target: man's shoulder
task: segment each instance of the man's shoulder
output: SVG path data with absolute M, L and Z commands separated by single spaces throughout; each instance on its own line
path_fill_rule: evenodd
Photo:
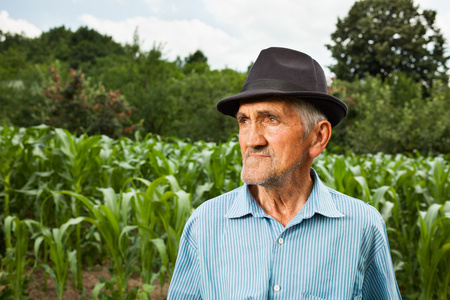
M 384 222 L 381 215 L 377 209 L 368 203 L 356 198 L 347 195 L 337 191 L 331 188 L 327 187 L 328 192 L 329 192 L 336 207 L 340 212 L 347 216 L 355 217 L 360 218 L 364 218 L 365 221 L 369 221 L 377 223 Z
M 240 187 L 211 199 L 207 200 L 197 207 L 193 214 L 194 217 L 199 218 L 211 217 L 224 216 L 234 202 L 242 188 L 245 188 L 241 185 Z
M 361 237 L 365 242 L 373 245 L 373 249 L 378 249 L 387 243 L 386 232 L 386 225 L 381 215 L 377 209 L 369 204 L 361 200 L 344 194 L 330 188 L 327 189 L 331 195 L 332 199 L 336 206 L 337 210 L 343 214 L 345 219 L 349 224 L 353 232 L 361 232 Z
M 202 236 L 207 235 L 212 232 L 217 232 L 217 228 L 222 228 L 226 220 L 225 216 L 228 211 L 235 201 L 240 191 L 244 187 L 240 187 L 236 189 L 211 199 L 204 202 L 196 208 L 185 224 L 184 233 L 185 239 L 189 240 L 192 245 L 195 245 L 197 239 L 201 239 Z

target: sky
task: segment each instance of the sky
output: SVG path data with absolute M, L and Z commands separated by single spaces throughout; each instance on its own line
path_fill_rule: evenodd
M 332 75 L 326 66 L 336 63 L 325 45 L 331 43 L 331 33 L 335 31 L 338 18 L 345 18 L 355 1 L 351 0 L 191 0 L 0 0 L 0 28 L 3 32 L 22 33 L 29 37 L 36 37 L 52 28 L 63 26 L 75 31 L 81 26 L 86 26 L 106 35 L 112 36 L 116 42 L 132 44 L 135 30 L 137 30 L 142 51 L 147 51 L 155 47 L 161 47 L 164 59 L 172 61 L 178 56 L 182 59 L 200 49 L 205 54 L 212 69 L 230 68 L 239 71 L 246 71 L 248 66 L 255 60 L 261 50 L 270 47 L 287 47 L 307 53 L 320 63 L 328 77 Z M 441 29 L 447 42 L 447 52 L 450 56 L 450 0 L 414 0 L 419 9 L 432 9 L 437 11 L 437 27 Z

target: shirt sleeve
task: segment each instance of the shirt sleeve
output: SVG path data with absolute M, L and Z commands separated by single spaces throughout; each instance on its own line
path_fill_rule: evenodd
M 384 240 L 383 244 L 375 253 L 373 257 L 369 260 L 369 264 L 366 271 L 363 283 L 362 292 L 362 299 L 385 300 L 393 300 L 402 299 L 396 280 L 387 239 L 387 234 L 384 228 Z M 384 227 L 384 221 L 382 226 Z
M 186 227 L 180 241 L 179 251 L 176 262 L 174 273 L 170 285 L 167 300 L 176 299 L 201 299 L 199 288 L 200 277 L 198 255 L 197 247 L 193 244 L 189 232 Z

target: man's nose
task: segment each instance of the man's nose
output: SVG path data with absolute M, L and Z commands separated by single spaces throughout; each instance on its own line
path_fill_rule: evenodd
M 267 143 L 267 141 L 264 134 L 264 129 L 262 125 L 256 122 L 254 123 L 253 123 L 249 131 L 247 139 L 247 145 L 248 147 L 252 147 L 265 146 Z

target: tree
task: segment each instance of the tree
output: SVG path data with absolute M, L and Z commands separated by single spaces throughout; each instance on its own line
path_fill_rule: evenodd
M 176 98 L 176 102 L 181 108 L 173 122 L 174 127 L 171 134 L 180 137 L 187 137 L 193 140 L 202 140 L 218 142 L 227 140 L 231 134 L 237 133 L 237 125 L 236 120 L 227 116 L 220 114 L 216 109 L 216 102 L 227 96 L 235 94 L 239 92 L 245 80 L 246 74 L 241 73 L 228 69 L 222 70 L 215 70 L 202 73 L 192 72 L 174 84 L 171 91 L 171 95 Z
M 69 62 L 71 67 L 76 69 L 76 68 L 88 66 L 95 64 L 98 58 L 114 54 L 124 54 L 124 48 L 119 44 L 113 41 L 112 37 L 103 35 L 92 29 L 88 29 L 87 27 L 80 27 L 77 31 L 72 34 L 70 47 L 71 47 L 69 54 Z
M 55 60 L 68 61 L 69 57 L 69 53 L 71 48 L 71 38 L 73 34 L 71 30 L 65 28 L 65 25 L 60 27 L 56 27 L 51 29 L 47 32 L 43 32 L 41 36 L 31 41 L 28 52 L 29 52 L 29 60 L 34 63 L 52 62 Z
M 114 138 L 130 133 L 136 129 L 134 125 L 130 123 L 131 112 L 124 100 L 121 98 L 119 90 L 106 92 L 103 86 L 95 85 L 91 86 L 88 80 L 84 78 L 84 74 L 71 69 L 69 80 L 63 85 L 61 77 L 53 67 L 50 67 L 52 78 L 44 92 L 49 101 L 49 113 L 45 124 L 67 129 L 72 132 L 79 134 L 83 133 L 94 134 L 104 134 Z
M 50 63 L 56 60 L 68 63 L 71 68 L 78 69 L 82 68 L 84 71 L 95 64 L 98 58 L 105 57 L 111 55 L 126 55 L 126 48 L 120 44 L 115 42 L 110 36 L 103 35 L 92 29 L 85 27 L 81 27 L 75 32 L 62 26 L 51 29 L 47 32 L 42 33 L 39 37 L 32 39 L 17 34 L 3 33 L 0 29 L 0 54 L 18 50 L 25 53 L 27 62 L 34 63 Z
M 183 72 L 186 74 L 193 73 L 191 72 L 199 73 L 203 73 L 207 71 L 209 71 L 209 66 L 207 63 L 207 58 L 203 53 L 202 51 L 198 50 L 197 51 L 192 54 L 191 54 L 184 59 L 185 63 L 182 67 Z
M 140 53 L 136 56 L 112 55 L 103 58 L 99 58 L 95 66 L 95 74 L 90 72 L 97 80 L 103 82 L 107 89 L 114 89 L 118 88 L 127 100 L 127 101 L 134 109 L 132 120 L 136 123 L 141 123 L 144 131 L 163 135 L 167 135 L 173 126 L 173 121 L 176 117 L 176 113 L 180 109 L 174 101 L 174 98 L 170 91 L 175 79 L 183 75 L 175 64 L 162 59 L 162 53 L 160 47 L 156 46 L 147 53 Z
M 367 76 L 363 79 L 350 82 L 335 80 L 329 90 L 332 94 L 344 100 L 349 108 L 349 115 L 334 129 L 330 144 L 337 147 L 332 151 L 347 150 L 357 153 L 374 153 L 378 152 L 391 153 L 400 153 L 418 151 L 424 155 L 443 154 L 450 153 L 450 123 L 445 112 L 450 111 L 450 87 L 437 80 L 430 89 L 427 97 L 423 97 L 421 84 L 415 82 L 404 74 L 396 73 L 388 80 L 381 80 L 380 76 Z
M 430 10 L 420 10 L 418 6 L 414 5 L 412 0 L 363 0 L 355 2 L 345 19 L 338 18 L 336 31 L 331 36 L 334 45 L 325 45 L 332 52 L 332 56 L 337 60 L 337 64 L 330 66 L 331 71 L 335 73 L 338 79 L 350 81 L 370 75 L 374 76 L 381 75 L 383 79 L 391 77 L 393 73 L 403 72 L 427 88 L 437 79 L 448 82 L 446 63 L 448 59 L 444 54 L 444 48 L 445 40 L 439 29 L 435 25 L 436 11 Z

